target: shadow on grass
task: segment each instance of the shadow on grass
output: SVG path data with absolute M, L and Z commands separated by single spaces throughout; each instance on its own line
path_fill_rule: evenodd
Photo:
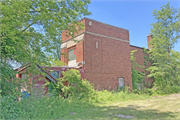
M 105 107 L 93 107 L 85 109 L 83 112 L 79 113 L 77 111 L 77 114 L 73 116 L 71 115 L 66 118 L 69 119 L 102 119 L 124 119 L 126 118 L 121 118 L 114 115 L 120 115 L 118 114 L 134 116 L 136 117 L 133 119 L 176 119 L 180 116 L 177 115 L 180 113 L 176 112 L 162 112 L 158 110 L 154 109 L 147 109 L 143 106 L 139 106 L 129 105 L 126 107 L 113 106 Z

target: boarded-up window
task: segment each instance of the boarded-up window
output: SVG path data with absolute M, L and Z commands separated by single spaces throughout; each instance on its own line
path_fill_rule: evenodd
M 118 78 L 119 87 L 124 87 L 124 78 Z
M 68 57 L 69 61 L 76 60 L 75 49 L 71 49 L 73 50 L 69 50 L 68 53 Z
M 136 83 L 137 87 L 138 90 L 142 90 L 142 84 L 140 83 Z

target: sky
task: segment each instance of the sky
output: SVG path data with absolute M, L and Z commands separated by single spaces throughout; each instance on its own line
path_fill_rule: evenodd
M 149 24 L 155 23 L 156 21 L 153 16 L 152 13 L 154 9 L 160 10 L 162 5 L 163 7 L 168 1 L 171 7 L 172 5 L 175 9 L 180 7 L 180 0 L 131 0 L 91 0 L 91 4 L 89 5 L 89 9 L 92 13 L 93 14 L 85 17 L 89 18 L 108 24 L 122 28 L 124 28 L 129 30 L 130 44 L 133 45 L 147 48 L 147 36 L 150 32 L 150 29 L 153 27 Z M 180 51 L 180 39 L 179 42 L 176 44 L 174 49 L 177 51 Z

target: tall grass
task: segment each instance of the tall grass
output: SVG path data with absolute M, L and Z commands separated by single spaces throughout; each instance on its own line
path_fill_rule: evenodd
M 130 93 L 127 91 L 122 92 L 124 91 L 117 92 L 104 90 L 102 91 L 94 91 L 95 93 L 90 97 L 85 97 L 82 99 L 78 99 L 80 98 L 73 96 L 68 97 L 70 98 L 64 99 L 63 97 L 59 97 L 51 96 L 52 97 L 46 96 L 38 97 L 33 95 L 30 97 L 23 100 L 19 102 L 15 102 L 11 97 L 5 97 L 1 98 L 1 106 L 0 104 L 1 110 L 1 119 L 59 119 L 64 118 L 64 119 L 70 115 L 74 112 L 76 113 L 80 113 L 90 108 L 98 106 L 103 104 L 107 104 L 115 102 L 119 102 L 122 101 L 122 102 L 130 100 L 144 99 L 148 98 L 148 96 L 135 94 L 134 93 Z
M 29 98 L 27 98 L 19 102 L 16 102 L 14 101 L 10 98 L 1 98 L 1 119 L 59 119 L 69 115 L 70 113 L 75 111 L 79 111 L 79 112 L 88 106 L 89 105 L 75 99 L 65 99 L 61 97 L 55 97 L 51 96 L 51 97 L 44 96 L 42 97 L 32 96 Z
M 150 97 L 149 95 L 144 95 L 146 94 L 142 95 L 134 94 L 134 93 L 127 91 L 118 91 L 120 92 L 110 91 L 105 90 L 101 91 L 97 91 L 97 101 L 96 101 L 97 103 L 101 102 L 105 103 L 109 103 L 121 101 L 122 102 L 130 100 L 133 100 L 146 99 Z
M 63 73 L 64 77 L 56 83 L 56 87 L 54 88 L 57 92 L 61 88 L 64 94 L 69 93 L 67 98 L 66 99 L 61 96 L 60 93 L 56 94 L 53 94 L 56 96 L 50 96 L 48 95 L 40 97 L 42 94 L 36 95 L 31 95 L 30 97 L 20 101 L 21 102 L 15 102 L 13 97 L 11 96 L 5 96 L 1 97 L 1 105 L 0 103 L 1 111 L 1 119 L 60 119 L 64 119 L 70 115 L 75 112 L 76 113 L 84 111 L 92 107 L 100 106 L 100 105 L 104 104 L 108 104 L 119 101 L 118 102 L 122 101 L 122 102 L 130 100 L 144 99 L 149 97 L 146 95 L 140 95 L 132 93 L 129 92 L 127 88 L 121 91 L 106 91 L 108 90 L 99 91 L 95 90 L 93 86 L 91 85 L 89 81 L 83 80 L 81 80 L 81 77 L 79 71 L 72 69 L 68 71 Z M 64 86 L 61 82 L 62 82 L 68 79 L 69 84 L 68 86 Z M 57 88 L 59 84 L 60 88 Z M 76 83 L 75 87 L 74 83 Z

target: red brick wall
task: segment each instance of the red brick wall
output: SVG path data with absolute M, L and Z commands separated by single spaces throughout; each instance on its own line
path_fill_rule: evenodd
M 38 89 L 41 90 L 43 90 L 46 95 L 48 92 L 48 86 L 45 86 L 43 85 L 46 83 L 45 78 L 48 82 L 49 80 L 48 79 L 43 77 L 44 76 L 38 75 L 37 76 L 33 76 L 33 80 L 35 83 L 35 85 L 33 87 L 34 90 Z M 39 78 L 42 78 L 40 81 Z M 44 86 L 44 89 L 43 87 Z M 41 91 L 41 92 L 42 92 L 43 91 Z
M 31 79 L 29 79 L 28 88 L 30 83 L 31 84 L 35 83 L 35 86 L 34 84 L 33 89 L 42 89 L 46 95 L 47 91 L 48 93 L 48 88 L 46 85 L 43 89 L 43 85 L 46 83 L 44 79 L 39 80 L 40 77 L 43 77 L 41 75 L 37 75 L 32 77 L 32 74 L 31 73 L 27 73 L 26 69 L 23 70 L 19 73 L 21 74 L 16 74 L 16 78 L 21 78 L 22 76 L 22 74 L 29 74 L 27 75 L 31 77 Z M 48 80 L 46 77 L 45 79 L 48 81 Z
M 83 53 L 84 55 L 84 41 L 82 41 L 76 44 L 76 61 L 79 62 L 84 60 Z
M 81 41 L 79 42 L 75 45 L 68 48 L 63 48 L 61 51 L 61 53 L 65 53 L 67 55 L 61 55 L 61 61 L 67 64 L 68 64 L 68 51 L 72 49 L 76 49 L 76 62 L 84 61 L 84 56 L 83 58 L 84 50 L 84 41 Z
M 147 36 L 148 48 L 149 49 L 153 48 L 152 47 L 152 45 L 148 43 L 150 42 L 152 38 L 152 34 L 150 34 Z
M 61 53 L 64 53 L 66 55 L 61 55 L 61 61 L 67 64 L 68 64 L 68 49 L 67 48 L 63 48 L 62 50 L 61 48 Z
M 67 34 L 66 35 L 67 30 L 64 30 L 61 35 L 62 37 L 62 41 L 64 42 L 70 39 L 71 38 L 73 38 L 69 35 L 70 36 L 66 36 Z M 75 36 L 85 31 L 85 28 L 84 30 L 80 30 L 78 33 L 74 33 L 74 37 Z M 81 21 L 83 24 L 84 26 L 85 22 L 85 19 L 81 19 L 83 20 Z M 79 28 L 78 27 L 78 29 L 79 29 Z
M 85 33 L 85 38 L 85 63 L 86 77 L 90 82 L 95 84 L 96 89 L 107 89 L 109 90 L 116 89 L 116 85 L 114 84 L 118 83 L 118 79 L 119 77 L 123 77 L 125 81 L 125 85 L 131 87 L 132 87 L 131 72 L 130 52 L 130 50 L 129 43 L 108 38 L 98 36 Z M 98 42 L 98 50 L 96 47 L 96 42 Z
M 49 78 L 48 80 L 45 76 L 45 78 L 41 75 L 35 75 L 31 78 L 33 79 L 29 79 L 30 83 L 28 84 L 32 84 L 32 80 L 34 84 L 35 85 L 31 88 L 36 91 L 37 89 L 42 90 L 46 95 L 48 92 L 48 86 L 45 86 L 43 89 L 43 87 L 46 82 L 45 80 L 49 81 Z M 84 68 L 77 68 L 63 67 L 47 67 L 46 71 L 49 73 L 50 70 L 58 71 L 60 72 L 60 76 L 58 77 L 63 77 L 62 72 L 63 71 L 67 71 L 69 69 L 75 69 L 80 71 L 81 77 L 83 79 L 85 79 L 85 72 Z M 21 78 L 22 74 L 24 73 L 26 69 L 22 71 L 21 70 L 20 74 L 16 74 L 16 78 Z
M 147 77 L 148 73 L 149 72 L 145 72 L 145 68 L 146 70 L 150 65 L 151 67 L 151 62 L 149 61 L 145 66 L 144 62 L 145 58 L 144 60 L 144 55 L 143 48 L 141 48 L 134 46 L 130 46 L 130 50 L 132 51 L 133 50 L 138 50 L 134 53 L 134 57 L 136 57 L 136 58 L 135 62 L 139 64 L 140 65 L 144 66 L 144 68 L 143 69 L 137 68 L 138 71 L 146 73 L 145 76 L 145 80 L 143 80 L 147 83 L 145 84 L 150 83 L 152 87 L 153 80 L 154 79 L 150 78 Z
M 129 40 L 129 31 L 125 29 L 121 28 L 120 28 L 106 24 L 96 21 L 89 19 L 85 19 L 85 31 L 87 31 L 103 35 L 112 37 L 126 40 L 130 41 Z M 89 26 L 89 22 L 91 21 L 92 22 L 92 26 Z

